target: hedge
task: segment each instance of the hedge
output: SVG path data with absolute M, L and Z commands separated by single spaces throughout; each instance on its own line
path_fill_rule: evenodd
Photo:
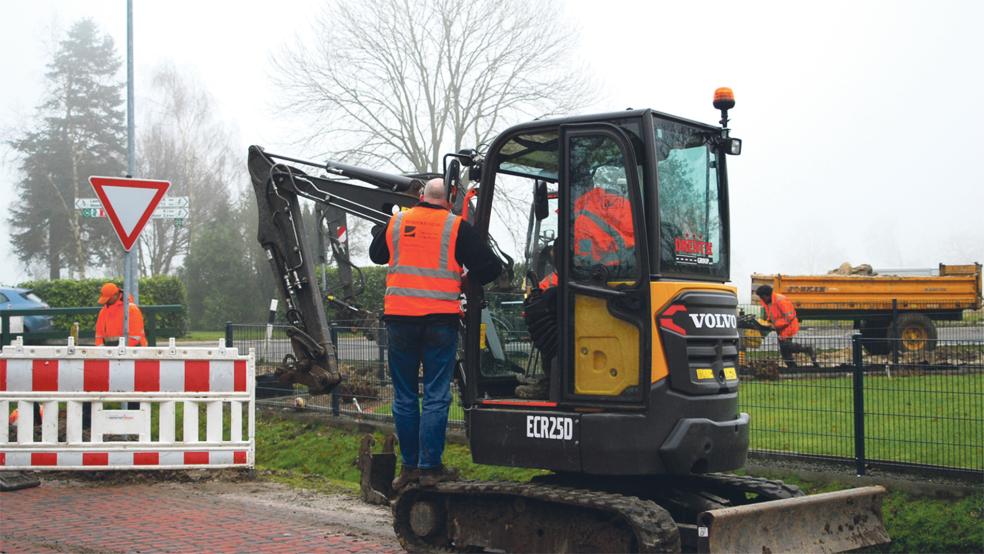
M 101 287 L 106 282 L 113 282 L 122 287 L 122 280 L 113 278 L 89 278 L 91 279 L 73 280 L 66 279 L 29 281 L 19 284 L 21 288 L 31 289 L 38 296 L 52 307 L 74 307 L 97 306 Z M 186 295 L 184 286 L 176 276 L 153 276 L 139 279 L 140 305 L 177 305 L 186 306 Z M 160 314 L 156 325 L 158 329 L 165 328 L 174 330 L 176 337 L 184 336 L 188 330 L 187 309 L 177 313 Z M 60 316 L 54 317 L 54 324 L 57 330 L 68 332 L 73 322 L 78 321 L 81 329 L 91 329 L 95 327 L 96 314 L 90 315 Z

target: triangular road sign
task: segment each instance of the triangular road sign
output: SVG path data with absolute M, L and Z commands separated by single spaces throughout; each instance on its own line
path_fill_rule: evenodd
M 92 176 L 89 180 L 116 232 L 125 250 L 129 252 L 157 206 L 170 186 L 170 182 L 165 181 Z

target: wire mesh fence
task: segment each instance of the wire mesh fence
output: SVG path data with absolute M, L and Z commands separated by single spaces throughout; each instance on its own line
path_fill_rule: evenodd
M 339 368 L 345 380 L 329 395 L 307 395 L 305 387 L 282 384 L 274 375 L 275 368 L 288 356 L 294 356 L 287 333 L 288 325 L 228 324 L 226 330 L 226 342 L 242 351 L 253 347 L 257 357 L 257 373 L 256 396 L 258 403 L 275 406 L 291 407 L 302 401 L 305 409 L 323 410 L 338 415 L 354 416 L 364 419 L 387 421 L 392 420 L 392 384 L 386 365 L 386 332 L 384 326 L 360 326 L 355 322 L 342 322 L 331 326 L 331 339 L 334 344 Z M 465 421 L 458 391 L 454 390 L 449 417 L 449 425 L 460 427 Z
M 780 344 L 773 333 L 765 337 L 743 337 L 739 356 L 740 408 L 751 415 L 751 451 L 824 459 L 854 460 L 860 473 L 870 465 L 901 466 L 979 472 L 984 471 L 984 328 L 969 328 L 965 339 L 865 339 L 850 330 L 840 333 L 812 334 L 807 327 L 789 343 Z M 307 408 L 385 422 L 391 420 L 392 388 L 386 365 L 386 336 L 384 327 L 333 326 L 332 337 L 345 381 L 332 395 L 310 396 L 275 381 L 273 368 L 291 353 L 285 325 L 229 325 L 226 336 L 232 346 L 255 349 L 257 356 L 257 402 L 287 407 L 294 405 L 295 398 L 304 398 Z M 518 357 L 526 357 L 531 347 L 523 329 L 502 329 L 501 345 Z M 452 426 L 463 426 L 464 414 L 458 393 L 454 391 L 449 421 Z
M 786 357 L 779 348 L 746 349 L 741 353 L 739 373 L 743 381 L 739 396 L 742 410 L 751 414 L 751 450 L 823 457 L 854 459 L 862 472 L 865 464 L 921 466 L 984 472 L 984 340 L 938 340 L 915 345 L 903 339 L 863 339 L 859 336 L 842 337 L 797 337 L 792 341 L 803 348 Z

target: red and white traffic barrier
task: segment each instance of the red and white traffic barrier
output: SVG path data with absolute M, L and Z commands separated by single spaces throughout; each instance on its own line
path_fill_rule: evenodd
M 175 346 L 173 339 L 167 347 L 75 347 L 70 340 L 68 346 L 26 346 L 19 340 L 0 351 L 0 470 L 49 469 L 168 469 L 198 467 L 252 467 L 254 463 L 255 362 L 252 350 L 246 357 L 220 343 L 213 348 Z M 108 408 L 107 403 L 139 404 L 139 409 Z M 13 408 L 18 411 L 13 433 L 6 421 Z M 86 438 L 83 406 L 89 404 L 91 415 Z M 35 426 L 35 404 L 42 407 L 39 425 Z M 200 425 L 200 412 L 204 412 L 204 425 Z

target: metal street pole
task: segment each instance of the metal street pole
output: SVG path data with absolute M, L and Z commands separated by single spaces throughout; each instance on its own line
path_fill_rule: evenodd
M 134 105 L 133 58 L 133 43 L 132 0 L 127 0 L 127 177 L 131 179 L 135 171 Z M 134 258 L 131 250 L 126 250 L 124 256 L 124 281 L 123 308 L 124 312 L 122 336 L 122 345 L 128 345 L 129 335 L 129 296 L 133 294 L 134 300 L 138 302 L 138 292 L 135 286 L 137 280 L 134 269 Z

